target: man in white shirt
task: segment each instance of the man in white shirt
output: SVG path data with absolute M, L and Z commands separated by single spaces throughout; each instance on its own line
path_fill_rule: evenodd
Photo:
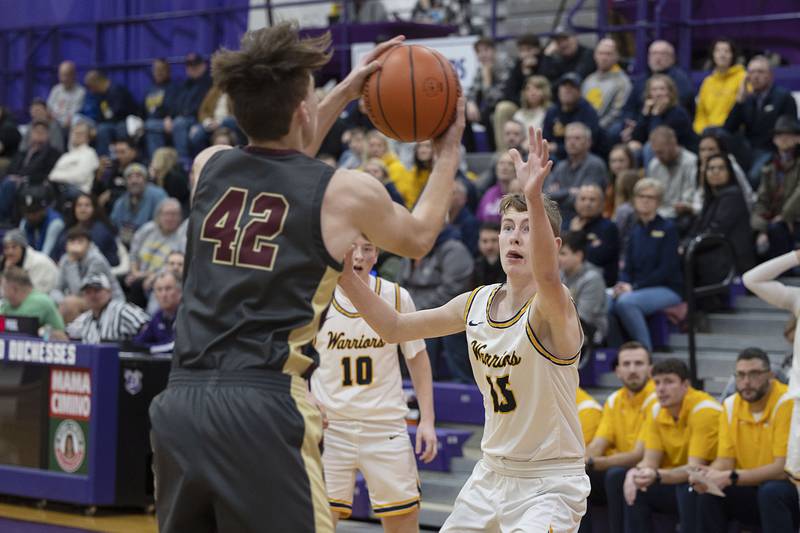
M 52 88 L 47 99 L 47 105 L 48 109 L 52 115 L 65 130 L 68 130 L 74 117 L 82 107 L 86 92 L 84 87 L 77 83 L 76 65 L 71 61 L 64 61 L 59 66 L 58 73 L 59 83 Z

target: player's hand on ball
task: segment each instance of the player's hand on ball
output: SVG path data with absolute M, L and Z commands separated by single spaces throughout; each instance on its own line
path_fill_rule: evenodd
M 378 45 L 373 49 L 362 57 L 358 64 L 350 73 L 343 82 L 344 87 L 349 101 L 360 97 L 366 80 L 369 75 L 381 68 L 380 64 L 377 60 L 381 55 L 390 49 L 401 44 L 405 38 L 405 36 L 400 35 Z
M 549 149 L 547 141 L 543 139 L 541 128 L 529 128 L 530 150 L 527 161 L 523 161 L 521 154 L 515 148 L 509 151 L 515 166 L 517 180 L 526 197 L 530 198 L 541 195 L 544 182 L 552 168 L 552 163 L 549 159 Z
M 430 463 L 436 456 L 438 452 L 438 444 L 437 437 L 433 423 L 422 421 L 417 428 L 415 448 L 416 453 L 424 463 Z

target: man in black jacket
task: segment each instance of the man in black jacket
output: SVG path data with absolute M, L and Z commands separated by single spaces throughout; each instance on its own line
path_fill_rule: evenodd
M 596 70 L 593 50 L 582 45 L 578 41 L 575 32 L 566 25 L 561 25 L 554 30 L 554 37 L 555 49 L 554 54 L 543 57 L 541 71 L 553 84 L 564 75 L 570 72 L 577 73 L 582 79 Z
M 760 170 L 771 159 L 774 149 L 771 136 L 778 118 L 784 116 L 797 117 L 797 107 L 792 94 L 784 88 L 773 84 L 773 73 L 769 61 L 765 56 L 759 55 L 751 59 L 747 68 L 747 74 L 738 91 L 736 102 L 723 127 L 734 135 L 743 129 L 742 134 L 752 149 L 752 163 L 748 173 L 748 177 L 755 191 L 758 186 Z
M 211 87 L 212 81 L 205 61 L 198 53 L 191 53 L 186 56 L 185 63 L 187 77 L 180 86 L 175 97 L 171 123 L 168 127 L 165 119 L 165 130 L 171 132 L 174 146 L 181 158 L 189 160 L 192 156 L 189 144 L 189 133 L 192 126 L 198 123 L 198 110 L 204 98 Z

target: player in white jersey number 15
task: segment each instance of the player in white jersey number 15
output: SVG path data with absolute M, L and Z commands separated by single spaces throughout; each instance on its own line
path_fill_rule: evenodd
M 437 438 L 435 433 L 431 369 L 424 341 L 418 339 L 396 344 L 386 342 L 361 317 L 338 287 L 315 340 L 315 346 L 320 356 L 320 364 L 311 381 L 312 393 L 325 411 L 329 422 L 324 434 L 324 450 L 322 458 L 329 501 L 335 523 L 351 514 L 356 470 L 361 471 L 367 483 L 372 508 L 387 533 L 417 533 L 420 498 L 416 461 L 405 422 L 408 409 L 403 392 L 398 350 L 403 354 L 415 389 L 421 414 L 416 437 L 416 451 L 424 462 L 431 462 L 437 454 Z M 363 236 L 355 240 L 351 270 L 379 296 L 400 313 L 414 312 L 415 308 L 409 293 L 397 284 L 369 275 L 378 258 L 378 248 Z
M 526 162 L 516 150 L 511 150 L 520 187 L 525 192 L 505 196 L 501 204 L 500 258 L 508 282 L 476 289 L 458 296 L 440 308 L 400 314 L 351 271 L 352 255 L 346 256 L 344 272 L 338 283 L 367 322 L 387 342 L 401 343 L 413 339 L 443 336 L 466 330 L 472 369 L 484 399 L 485 423 L 482 447 L 483 455 L 456 500 L 453 511 L 441 531 L 452 532 L 576 532 L 585 509 L 590 487 L 583 460 L 584 448 L 575 399 L 578 382 L 577 363 L 583 340 L 580 323 L 568 289 L 561 284 L 557 259 L 561 218 L 556 204 L 542 195 L 542 184 L 552 168 L 547 145 L 540 130 L 530 129 L 531 148 Z

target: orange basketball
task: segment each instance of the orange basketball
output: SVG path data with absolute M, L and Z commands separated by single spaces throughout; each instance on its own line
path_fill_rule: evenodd
M 455 71 L 447 59 L 437 51 L 421 45 L 401 45 L 391 49 L 378 58 L 383 67 L 369 76 L 364 86 L 363 97 L 369 118 L 378 130 L 390 137 L 403 142 L 416 142 L 438 137 L 448 128 L 455 118 L 457 100 L 461 93 L 461 87 Z

